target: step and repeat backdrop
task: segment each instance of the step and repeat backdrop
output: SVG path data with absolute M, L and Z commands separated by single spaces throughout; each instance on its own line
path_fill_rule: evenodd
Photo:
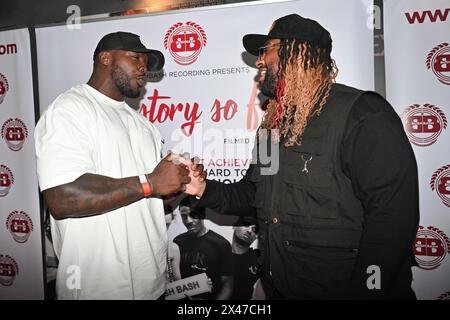
M 27 29 L 0 32 L 0 178 L 0 299 L 44 299 L 44 294 L 41 224 L 33 136 L 35 124 L 34 104 L 29 33 Z
M 420 209 L 421 213 L 420 226 L 414 247 L 417 266 L 414 270 L 414 288 L 419 299 L 450 299 L 450 137 L 448 122 L 450 115 L 450 2 L 445 0 L 415 1 L 385 1 L 384 10 L 384 27 L 387 98 L 401 116 L 405 130 L 414 149 L 418 164 L 420 184 Z

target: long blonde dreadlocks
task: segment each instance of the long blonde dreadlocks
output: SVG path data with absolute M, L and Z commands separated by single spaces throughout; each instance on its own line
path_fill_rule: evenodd
M 280 58 L 278 68 L 278 79 L 281 79 L 277 85 L 278 98 L 274 99 L 269 102 L 261 124 L 261 128 L 270 130 L 273 129 L 279 129 L 279 135 L 285 139 L 285 147 L 302 144 L 300 140 L 309 120 L 314 116 L 319 115 L 329 96 L 332 85 L 335 81 L 338 71 L 336 66 L 330 55 L 331 48 L 321 48 L 315 47 L 305 42 L 302 43 L 297 40 L 291 40 L 285 39 L 280 41 L 280 46 L 278 52 Z

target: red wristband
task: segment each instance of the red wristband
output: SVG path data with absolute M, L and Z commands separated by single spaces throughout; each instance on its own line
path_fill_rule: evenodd
M 152 190 L 148 181 L 145 174 L 141 175 L 139 177 L 143 191 L 144 197 L 151 195 L 152 191 Z

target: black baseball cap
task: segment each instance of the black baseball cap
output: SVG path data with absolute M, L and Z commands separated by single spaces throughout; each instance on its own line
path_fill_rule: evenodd
M 99 53 L 103 51 L 116 50 L 123 50 L 144 53 L 148 53 L 148 60 L 147 69 L 152 72 L 161 70 L 163 68 L 165 60 L 164 55 L 159 51 L 146 48 L 142 43 L 139 36 L 135 34 L 127 32 L 120 31 L 105 35 L 99 42 L 95 50 L 94 55 L 94 59 Z
M 327 48 L 332 48 L 332 41 L 330 33 L 315 20 L 304 18 L 297 14 L 290 14 L 274 21 L 268 35 L 256 34 L 248 34 L 243 37 L 243 43 L 245 50 L 253 55 L 258 56 L 258 48 L 262 47 L 270 39 L 296 39 L 309 44 L 314 47 Z

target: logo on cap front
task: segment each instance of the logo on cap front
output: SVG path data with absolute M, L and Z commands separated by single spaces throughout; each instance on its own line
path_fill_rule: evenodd
M 426 63 L 428 69 L 431 69 L 441 83 L 448 85 L 450 85 L 450 47 L 448 43 L 442 43 L 432 49 L 427 56 Z
M 432 270 L 440 266 L 447 253 L 450 253 L 450 241 L 446 234 L 437 228 L 430 225 L 426 230 L 423 226 L 419 226 L 415 242 L 414 241 L 413 248 L 416 262 L 421 269 Z
M 15 279 L 19 272 L 19 270 L 18 266 L 16 262 L 11 256 L 7 255 L 0 255 L 0 284 L 4 286 L 11 286 L 14 282 Z
M 440 108 L 430 104 L 418 105 L 420 104 L 414 104 L 405 109 L 401 116 L 404 125 L 405 131 L 411 143 L 422 147 L 429 146 L 435 143 L 442 132 L 447 126 L 447 119 L 445 113 Z
M 8 82 L 6 78 L 3 74 L 0 73 L 0 104 L 2 103 L 6 95 L 8 90 L 9 90 L 9 86 Z
M 9 118 L 3 125 L 1 131 L 1 136 L 6 142 L 9 148 L 14 151 L 18 151 L 21 150 L 25 141 L 28 136 L 28 131 L 26 126 L 24 122 L 16 117 L 15 119 Z
M 8 167 L 4 165 L 0 165 L 0 197 L 4 197 L 8 194 L 11 187 L 14 183 L 14 177 L 11 171 Z
M 184 24 L 179 22 L 171 26 L 166 32 L 164 40 L 164 48 L 169 51 L 177 64 L 184 65 L 190 65 L 196 61 L 203 47 L 206 46 L 207 41 L 207 37 L 205 32 L 201 26 L 194 22 L 189 21 Z
M 6 227 L 10 232 L 14 240 L 19 243 L 23 243 L 27 241 L 30 235 L 33 230 L 33 223 L 30 217 L 26 212 L 22 211 L 12 211 L 8 216 L 6 220 Z
M 430 184 L 431 189 L 436 191 L 436 192 L 446 206 L 450 208 L 450 165 L 445 165 L 434 172 L 431 179 Z

